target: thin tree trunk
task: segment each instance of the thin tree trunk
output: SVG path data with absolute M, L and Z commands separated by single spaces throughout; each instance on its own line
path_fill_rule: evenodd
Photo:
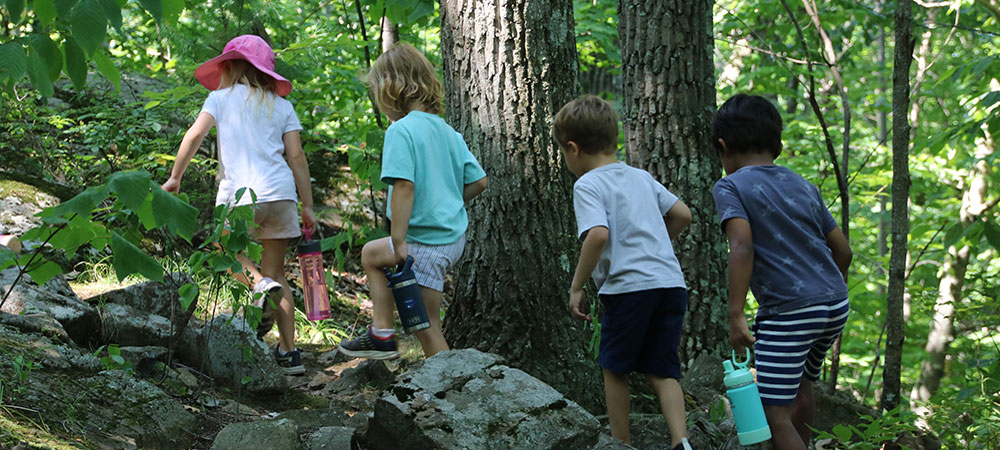
M 908 161 L 910 128 L 908 120 L 910 77 L 909 71 L 912 60 L 913 42 L 911 30 L 912 10 L 912 0 L 898 0 L 895 18 L 895 48 L 893 82 L 893 136 L 892 231 L 887 304 L 887 334 L 881 410 L 891 410 L 900 404 L 901 387 L 900 382 L 901 363 L 904 338 L 903 299 L 905 279 L 907 243 L 909 228 L 908 208 L 910 181 Z
M 685 335 L 681 343 L 680 354 L 682 363 L 688 364 L 703 352 L 718 355 L 728 352 L 726 303 L 719 300 L 726 298 L 725 243 L 717 220 L 711 190 L 721 174 L 721 164 L 710 144 L 710 122 L 715 100 L 712 48 L 712 2 L 707 0 L 620 0 L 618 6 L 620 39 L 623 63 L 623 120 L 626 150 L 630 164 L 645 169 L 689 205 L 693 215 L 692 223 L 675 244 L 675 251 L 682 265 L 689 294 L 688 312 L 684 322 Z
M 955 325 L 954 316 L 956 306 L 962 302 L 966 270 L 970 259 L 971 245 L 950 245 L 942 267 L 937 299 L 930 331 L 925 349 L 927 356 L 922 362 L 919 380 L 913 388 L 911 395 L 911 408 L 923 416 L 930 411 L 920 403 L 929 401 L 937 390 L 945 371 L 945 361 L 948 349 L 954 338 Z M 986 159 L 994 153 L 995 144 L 988 130 L 984 129 L 985 136 L 977 140 L 975 155 L 978 161 L 974 167 L 967 183 L 968 188 L 964 193 L 960 213 L 960 222 L 963 227 L 968 227 L 978 220 L 987 205 L 986 199 L 989 171 Z
M 380 41 L 383 54 L 388 51 L 399 40 L 398 33 L 398 28 L 392 24 L 388 17 L 384 16 L 381 19 L 381 26 Z
M 448 121 L 462 134 L 490 177 L 490 188 L 471 204 L 467 248 L 455 280 L 456 294 L 446 319 L 446 336 L 454 348 L 473 347 L 505 356 L 509 364 L 529 372 L 593 412 L 604 409 L 600 372 L 588 347 L 593 333 L 584 322 L 572 320 L 566 310 L 571 265 L 577 254 L 571 195 L 572 180 L 561 159 L 561 154 L 550 135 L 551 118 L 566 103 L 576 96 L 577 69 L 572 0 L 441 0 L 442 45 Z

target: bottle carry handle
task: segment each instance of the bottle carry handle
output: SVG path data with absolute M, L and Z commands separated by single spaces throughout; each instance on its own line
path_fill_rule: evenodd
M 388 278 L 392 278 L 394 275 L 405 272 L 410 270 L 414 262 L 414 256 L 408 255 L 404 263 L 396 266 L 394 271 L 391 267 L 382 268 Z
M 745 347 L 746 359 L 742 363 L 736 362 L 736 355 L 735 350 L 732 350 L 731 361 L 734 366 L 738 368 L 745 368 L 748 366 L 750 359 L 750 351 L 749 347 Z

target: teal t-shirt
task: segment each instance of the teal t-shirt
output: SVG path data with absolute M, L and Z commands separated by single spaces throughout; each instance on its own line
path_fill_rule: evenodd
M 391 220 L 391 199 L 395 178 L 414 182 L 414 202 L 406 240 L 428 245 L 442 245 L 454 243 L 465 233 L 468 223 L 463 197 L 464 186 L 484 178 L 486 174 L 470 151 L 462 136 L 437 115 L 419 111 L 412 111 L 391 125 L 386 132 L 383 150 L 381 179 L 389 185 L 389 200 L 387 204 L 387 214 Z

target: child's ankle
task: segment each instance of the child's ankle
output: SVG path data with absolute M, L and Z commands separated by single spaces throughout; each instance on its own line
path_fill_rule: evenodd
M 387 339 L 392 337 L 395 333 L 393 328 L 382 329 L 384 328 L 378 328 L 373 325 L 370 328 L 372 335 L 380 339 Z

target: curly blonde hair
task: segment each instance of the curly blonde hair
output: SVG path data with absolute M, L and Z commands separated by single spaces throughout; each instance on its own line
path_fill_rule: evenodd
M 424 111 L 434 114 L 442 114 L 443 85 L 428 59 L 409 43 L 399 42 L 376 59 L 366 78 L 366 82 L 370 88 L 375 102 L 379 109 L 391 117 L 401 117 L 407 114 L 415 105 Z

